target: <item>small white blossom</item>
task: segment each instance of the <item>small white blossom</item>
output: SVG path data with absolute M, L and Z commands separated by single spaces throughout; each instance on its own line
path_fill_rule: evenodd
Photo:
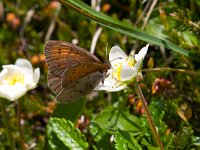
M 134 55 L 134 57 L 129 57 L 123 52 L 121 48 L 117 46 L 113 46 L 110 51 L 109 56 L 109 60 L 111 65 L 111 69 L 108 70 L 107 76 L 104 80 L 104 81 L 99 84 L 95 89 L 96 90 L 104 90 L 110 92 L 119 91 L 125 88 L 126 88 L 127 84 L 137 79 L 142 77 L 141 73 L 141 69 L 143 60 L 147 53 L 149 44 L 148 44 L 140 50 L 139 53 Z
M 2 65 L 3 69 L 0 73 L 0 96 L 9 100 L 12 101 L 16 100 L 25 94 L 28 90 L 33 89 L 35 88 L 39 80 L 40 75 L 40 71 L 37 67 L 34 71 L 31 64 L 28 60 L 24 59 L 17 59 L 15 65 L 9 64 L 11 65 Z

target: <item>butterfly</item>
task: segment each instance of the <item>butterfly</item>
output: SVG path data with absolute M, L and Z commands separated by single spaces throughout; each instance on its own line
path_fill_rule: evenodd
M 56 101 L 67 103 L 72 102 L 92 92 L 92 91 L 104 78 L 107 71 L 111 65 L 102 63 L 98 58 L 86 50 L 73 44 L 62 41 L 50 40 L 45 43 L 44 52 L 49 71 L 48 72 L 48 86 L 56 95 Z

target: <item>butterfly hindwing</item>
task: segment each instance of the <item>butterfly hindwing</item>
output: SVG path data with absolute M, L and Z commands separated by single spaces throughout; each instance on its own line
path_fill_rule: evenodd
M 100 65 L 96 63 L 83 63 L 81 64 L 74 65 L 64 71 L 66 72 L 63 73 L 62 82 L 62 86 L 63 88 L 67 88 L 70 84 L 74 82 L 80 78 L 82 78 L 82 77 L 87 75 L 93 72 L 100 71 L 102 74 L 103 70 L 102 72 L 104 65 Z
M 57 95 L 56 99 L 57 101 L 66 103 L 71 102 L 79 98 L 92 92 L 92 90 L 96 87 L 103 77 L 103 74 L 101 72 L 97 71 L 96 71 L 82 77 L 76 80 L 68 86 L 66 87 L 68 88 L 63 88 L 61 92 Z
M 49 72 L 47 77 L 48 81 L 48 87 L 50 87 L 52 91 L 56 94 L 59 94 L 62 89 L 61 80 L 63 79 L 59 76 L 55 76 L 53 73 Z

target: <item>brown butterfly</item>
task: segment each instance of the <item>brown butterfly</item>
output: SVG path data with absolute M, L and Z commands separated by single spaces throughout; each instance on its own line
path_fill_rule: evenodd
M 104 64 L 95 56 L 84 49 L 70 43 L 62 41 L 58 41 L 50 40 L 45 43 L 45 56 L 48 66 L 49 70 L 48 75 L 48 85 L 53 92 L 57 95 L 56 100 L 60 102 L 67 102 L 65 103 L 71 102 L 79 98 L 92 92 L 92 91 L 99 83 L 99 82 L 103 81 L 104 75 L 111 66 L 108 64 Z

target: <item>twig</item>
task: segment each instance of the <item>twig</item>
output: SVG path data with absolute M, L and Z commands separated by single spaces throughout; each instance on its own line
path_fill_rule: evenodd
M 98 27 L 92 39 L 91 48 L 90 47 L 90 52 L 93 54 L 95 50 L 96 44 L 100 35 L 102 31 L 102 27 Z M 100 6 L 101 0 L 91 0 L 91 7 L 97 11 L 100 11 L 101 7 Z
M 140 15 L 135 23 L 135 26 L 140 22 L 144 15 L 147 11 L 151 3 L 151 0 L 148 0 L 146 6 L 145 4 L 145 8 L 143 10 L 141 15 Z
M 152 12 L 158 0 L 153 0 L 153 2 L 148 12 L 146 17 L 145 18 L 141 29 L 144 29 Z
M 20 37 L 20 39 L 22 44 L 21 48 L 22 47 L 23 52 L 26 52 L 27 43 L 25 38 L 24 35 L 24 31 L 26 27 L 30 22 L 35 12 L 35 10 L 34 9 L 30 9 L 26 14 L 24 21 L 19 33 Z
M 175 72 L 184 73 L 192 75 L 200 76 L 200 72 L 190 71 L 182 69 L 170 68 L 154 68 L 150 69 L 142 69 L 143 72 L 147 72 L 158 71 L 171 71 Z
M 0 21 L 2 21 L 4 17 L 4 8 L 3 1 L 0 1 Z
M 95 33 L 92 40 L 90 51 L 92 54 L 94 53 L 97 41 L 102 31 L 102 27 L 98 27 L 98 28 Z
M 47 32 L 45 37 L 45 41 L 49 40 L 54 30 L 56 23 L 56 19 L 59 14 L 59 13 L 61 9 L 61 5 L 62 4 L 58 3 L 58 7 L 57 7 L 53 17 L 52 18 Z
M 143 106 L 147 119 L 148 123 L 153 134 L 155 140 L 157 144 L 160 148 L 162 150 L 164 150 L 164 147 L 161 141 L 157 131 L 156 128 L 155 124 L 154 123 L 150 113 L 148 109 L 147 104 L 144 97 L 140 87 L 137 81 L 135 81 L 134 84 L 136 91 Z

